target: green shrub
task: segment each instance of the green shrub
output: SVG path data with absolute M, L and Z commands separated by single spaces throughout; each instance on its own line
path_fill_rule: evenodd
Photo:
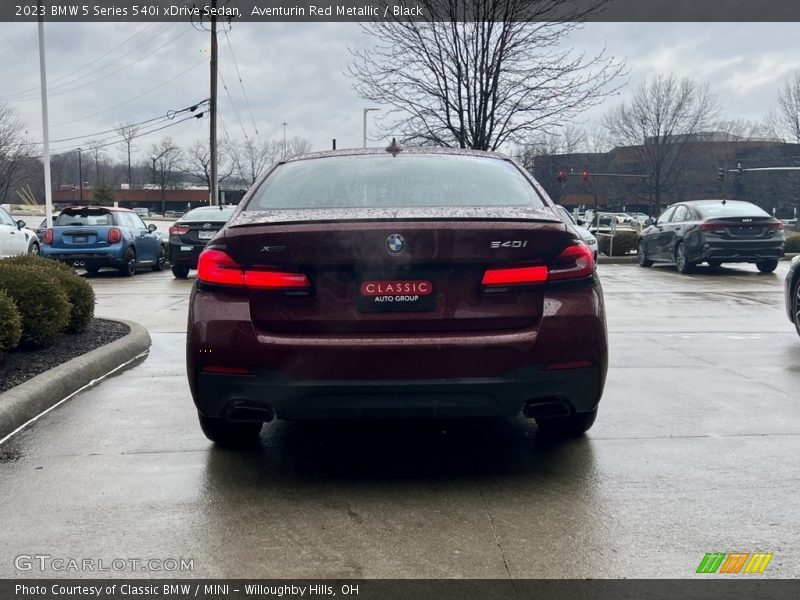
M 14 301 L 4 291 L 0 290 L 0 360 L 2 360 L 3 353 L 8 350 L 12 350 L 18 346 L 22 334 L 21 318 Z
M 0 264 L 12 264 L 47 269 L 60 283 L 70 302 L 70 319 L 66 331 L 70 333 L 80 333 L 84 331 L 94 316 L 95 299 L 93 288 L 68 265 L 59 261 L 42 258 L 34 255 L 21 255 L 2 260 Z
M 786 237 L 785 252 L 788 253 L 800 253 L 800 233 L 787 231 L 785 237 Z
M 639 236 L 637 232 L 625 230 L 617 230 L 614 237 L 613 244 L 613 256 L 621 256 L 629 254 L 631 251 L 636 249 Z M 610 238 L 605 235 L 597 235 L 599 251 L 604 255 L 609 256 L 610 245 Z
M 0 261 L 0 290 L 4 291 L 14 300 L 21 318 L 22 328 L 21 345 L 29 347 L 45 347 L 52 344 L 57 336 L 65 331 L 70 319 L 70 302 L 60 283 L 51 271 L 23 265 L 8 264 L 4 261 Z

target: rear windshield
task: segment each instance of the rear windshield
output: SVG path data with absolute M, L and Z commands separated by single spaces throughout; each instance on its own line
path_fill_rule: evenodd
M 113 220 L 112 216 L 109 212 L 93 210 L 95 211 L 82 211 L 78 212 L 66 211 L 62 212 L 57 218 L 54 224 L 60 226 L 79 226 L 83 225 L 94 226 L 98 226 L 113 225 Z
M 721 201 L 718 203 L 707 203 L 694 205 L 703 218 L 747 217 L 770 217 L 768 213 L 759 207 L 748 202 L 734 201 L 727 201 L 724 206 Z
M 234 211 L 234 207 L 225 207 L 221 210 L 217 207 L 210 207 L 193 210 L 179 218 L 183 222 L 223 221 L 226 221 L 230 218 Z
M 393 157 L 389 154 L 333 157 L 292 162 L 279 166 L 254 193 L 244 210 L 364 208 L 446 207 L 515 206 L 540 208 L 544 206 L 534 189 L 513 164 L 503 160 L 478 157 L 446 155 L 401 155 Z

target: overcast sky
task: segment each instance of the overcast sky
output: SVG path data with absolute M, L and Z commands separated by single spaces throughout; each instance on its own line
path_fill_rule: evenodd
M 169 110 L 183 108 L 208 96 L 208 33 L 193 29 L 189 23 L 98 23 L 69 24 L 47 23 L 46 31 L 51 139 L 57 140 L 101 132 L 123 123 L 142 121 L 163 115 Z M 242 139 L 244 129 L 253 137 L 253 118 L 262 138 L 280 138 L 286 121 L 288 135 L 309 138 L 314 149 L 328 149 L 333 137 L 341 148 L 361 145 L 361 110 L 365 105 L 351 89 L 351 82 L 343 73 L 350 57 L 348 48 L 362 48 L 370 43 L 356 23 L 316 23 L 283 24 L 235 23 L 228 34 L 220 36 L 220 70 L 233 102 L 220 84 L 220 107 L 222 122 L 231 138 Z M 595 53 L 605 48 L 609 54 L 625 59 L 631 73 L 622 94 L 586 112 L 585 119 L 590 122 L 649 75 L 671 72 L 707 81 L 723 102 L 727 118 L 763 119 L 774 102 L 777 87 L 800 66 L 800 30 L 795 23 L 749 24 L 591 23 L 568 39 L 577 52 Z M 0 102 L 11 100 L 35 141 L 41 139 L 41 126 L 36 25 L 0 23 Z M 183 145 L 207 136 L 208 121 L 193 120 L 137 140 L 137 154 L 143 157 L 151 144 L 167 133 Z M 248 110 L 227 39 L 229 39 L 253 114 Z M 79 141 L 53 143 L 55 149 L 75 147 Z

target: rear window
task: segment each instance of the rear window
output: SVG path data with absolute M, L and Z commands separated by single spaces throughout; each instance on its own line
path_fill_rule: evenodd
M 183 222 L 193 222 L 216 221 L 226 221 L 230 218 L 234 211 L 234 207 L 226 207 L 221 210 L 217 207 L 210 207 L 206 208 L 196 209 L 182 216 L 180 220 Z
M 58 226 L 79 226 L 83 225 L 94 226 L 100 226 L 113 225 L 113 219 L 111 213 L 104 211 L 64 211 L 58 216 L 54 224 Z
M 747 217 L 770 217 L 768 213 L 759 207 L 748 202 L 734 201 L 729 201 L 724 204 L 720 202 L 701 204 L 694 206 L 703 218 Z
M 393 157 L 389 154 L 333 157 L 292 162 L 279 166 L 254 193 L 244 210 L 366 208 L 445 207 L 521 206 L 541 209 L 544 205 L 534 189 L 513 164 L 503 160 L 478 157 L 446 155 L 401 155 Z

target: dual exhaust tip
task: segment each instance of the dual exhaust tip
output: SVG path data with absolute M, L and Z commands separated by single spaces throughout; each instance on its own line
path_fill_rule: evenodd
M 523 409 L 524 416 L 528 418 L 545 418 L 564 417 L 572 414 L 572 410 L 569 404 L 561 398 L 555 397 L 551 398 L 542 398 L 526 403 Z
M 73 264 L 74 267 L 85 267 L 85 261 L 74 261 Z
M 232 408 L 227 415 L 227 420 L 235 422 L 260 422 L 265 423 L 274 420 L 274 412 L 269 406 L 261 406 L 257 407 L 253 406 L 239 405 Z

